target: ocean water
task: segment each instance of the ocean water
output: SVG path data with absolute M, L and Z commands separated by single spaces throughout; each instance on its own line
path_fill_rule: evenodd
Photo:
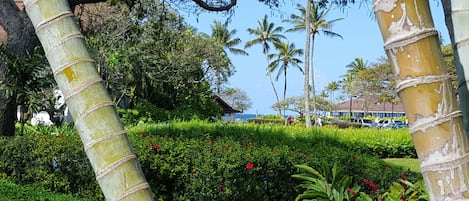
M 249 114 L 241 114 L 239 113 L 235 115 L 235 121 L 237 121 L 239 119 L 243 121 L 244 122 L 248 121 L 247 120 L 247 119 L 256 118 L 257 115 L 259 117 L 263 115 Z

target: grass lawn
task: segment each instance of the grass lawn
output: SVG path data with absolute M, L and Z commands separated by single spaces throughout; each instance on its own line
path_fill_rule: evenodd
M 420 174 L 420 168 L 419 161 L 418 159 L 408 158 L 388 158 L 383 160 L 390 165 L 394 165 L 403 167 L 407 169 L 409 169 L 414 172 L 419 172 Z

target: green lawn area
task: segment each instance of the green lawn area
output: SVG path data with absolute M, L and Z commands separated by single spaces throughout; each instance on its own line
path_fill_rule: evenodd
M 420 168 L 419 161 L 418 159 L 408 158 L 388 158 L 383 160 L 389 164 L 404 167 L 405 169 L 409 169 L 412 171 L 416 172 L 420 172 Z

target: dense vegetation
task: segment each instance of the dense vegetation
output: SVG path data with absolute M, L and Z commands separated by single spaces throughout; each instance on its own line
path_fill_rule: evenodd
M 421 176 L 417 173 L 402 169 L 384 162 L 379 158 L 398 157 L 415 157 L 412 142 L 407 130 L 339 129 L 326 127 L 309 129 L 271 125 L 209 123 L 197 121 L 139 125 L 128 127 L 129 137 L 152 189 L 159 200 L 293 200 L 300 190 L 297 186 L 299 182 L 290 177 L 298 172 L 294 164 L 306 164 L 316 168 L 320 167 L 323 162 L 338 162 L 343 168 L 344 175 L 353 176 L 353 183 L 369 191 L 373 190 L 363 184 L 364 179 L 375 182 L 380 189 L 387 189 L 393 182 L 398 180 L 403 170 L 410 181 L 416 181 Z M 96 199 L 103 199 L 83 150 L 80 139 L 74 130 L 67 126 L 60 128 L 39 126 L 27 128 L 24 136 L 8 137 L 0 139 L 0 176 L 21 184 L 30 184 L 55 191 Z

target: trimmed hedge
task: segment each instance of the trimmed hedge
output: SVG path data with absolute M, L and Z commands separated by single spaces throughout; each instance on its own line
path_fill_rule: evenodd
M 342 136 L 337 131 L 326 128 L 308 130 L 299 128 L 270 125 L 243 125 L 197 122 L 188 122 L 146 125 L 128 128 L 129 138 L 139 159 L 147 179 L 151 186 L 157 200 L 293 200 L 298 193 L 298 181 L 292 180 L 291 175 L 297 173 L 294 164 L 305 164 L 318 168 L 323 161 L 331 163 L 338 160 L 344 169 L 344 174 L 353 176 L 353 182 L 367 188 L 362 182 L 365 178 L 372 181 L 385 190 L 395 181 L 399 179 L 402 170 L 385 163 L 377 157 L 358 152 L 367 152 L 360 148 L 350 149 L 357 146 L 364 147 L 360 143 L 350 144 L 355 139 Z M 55 191 L 91 198 L 97 200 L 103 200 L 89 163 L 83 151 L 81 141 L 74 130 L 66 127 L 58 130 L 52 127 L 28 127 L 25 135 L 12 138 L 0 138 L 0 174 L 22 184 L 31 184 Z M 420 177 L 418 173 L 406 172 L 410 180 Z M 57 169 L 53 165 L 54 159 L 57 163 Z

